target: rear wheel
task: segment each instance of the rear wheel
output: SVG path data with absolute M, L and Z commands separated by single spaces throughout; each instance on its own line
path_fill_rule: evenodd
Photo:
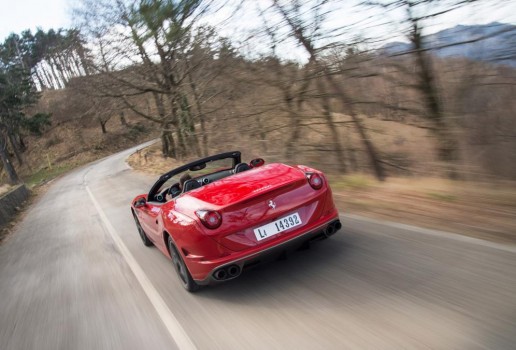
M 135 221 L 139 234 L 142 240 L 144 245 L 148 247 L 152 246 L 153 244 L 147 236 L 140 223 L 135 213 L 133 211 L 133 217 Z
M 190 292 L 194 292 L 199 289 L 199 285 L 194 281 L 185 264 L 180 254 L 174 244 L 170 236 L 168 238 L 168 244 L 169 250 L 172 260 L 174 267 L 182 285 L 186 290 Z

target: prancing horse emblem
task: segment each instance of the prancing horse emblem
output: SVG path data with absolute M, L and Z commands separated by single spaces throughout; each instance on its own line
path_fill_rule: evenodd
M 275 209 L 276 208 L 276 204 L 271 200 L 269 200 L 268 205 L 271 209 Z

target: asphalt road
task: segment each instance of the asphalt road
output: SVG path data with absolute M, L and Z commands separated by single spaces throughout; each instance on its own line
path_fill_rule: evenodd
M 190 294 L 182 289 L 169 261 L 156 248 L 147 248 L 142 245 L 131 217 L 128 203 L 135 195 L 148 189 L 154 179 L 131 170 L 123 161 L 132 151 L 126 151 L 77 170 L 54 182 L 48 191 L 31 207 L 13 235 L 0 248 L 0 349 L 270 349 L 514 349 L 516 345 L 516 249 L 449 234 L 343 216 L 343 229 L 329 240 L 313 245 L 311 249 L 292 254 L 288 259 L 264 265 L 231 282 Z

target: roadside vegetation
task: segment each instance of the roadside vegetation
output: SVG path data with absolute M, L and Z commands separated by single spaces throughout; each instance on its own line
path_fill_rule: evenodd
M 515 94 L 514 43 L 516 26 L 485 26 L 486 34 L 465 37 L 435 48 L 426 35 L 444 16 L 476 6 L 485 8 L 487 1 L 431 0 L 364 1 L 347 8 L 347 3 L 321 0 L 285 1 L 128 0 L 124 1 L 80 0 L 75 11 L 77 28 L 12 34 L 0 46 L 0 155 L 2 159 L 0 182 L 13 184 L 23 180 L 36 186 L 69 169 L 156 137 L 161 141 L 150 149 L 141 151 L 129 161 L 134 167 L 157 173 L 187 160 L 221 151 L 240 149 L 246 159 L 260 156 L 269 161 L 310 164 L 328 173 L 342 209 L 397 220 L 405 215 L 410 222 L 464 232 L 512 241 L 515 218 L 516 143 Z M 438 56 L 434 51 L 503 37 L 504 50 L 488 60 Z M 403 37 L 409 48 L 403 51 L 390 51 L 378 44 L 386 40 L 384 32 Z M 347 11 L 361 12 L 367 20 L 335 26 L 336 18 Z M 251 10 L 254 21 L 242 23 Z M 471 221 L 467 213 L 478 213 Z
M 475 181 L 453 180 L 444 177 L 412 176 L 391 176 L 384 181 L 378 181 L 374 176 L 365 173 L 339 174 L 334 172 L 329 174 L 329 180 L 335 201 L 341 213 L 359 215 L 381 220 L 392 221 L 471 236 L 496 242 L 516 244 L 516 185 L 513 181 L 501 180 Z M 137 151 L 128 158 L 128 164 L 134 169 L 156 178 L 165 172 L 183 164 L 180 160 L 162 157 L 159 143 Z M 283 158 L 277 159 L 272 152 L 262 156 L 269 162 L 279 161 L 289 163 L 295 163 Z M 252 151 L 244 151 L 244 159 L 250 159 L 260 154 Z M 233 149 L 228 146 L 225 150 Z

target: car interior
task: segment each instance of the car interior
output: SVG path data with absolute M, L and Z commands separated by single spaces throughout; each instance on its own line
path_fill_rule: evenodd
M 156 201 L 161 202 L 166 202 L 166 201 L 177 197 L 181 194 L 196 189 L 220 179 L 258 167 L 264 164 L 264 160 L 260 158 L 251 160 L 250 164 L 246 163 L 237 163 L 233 169 L 227 169 L 200 176 L 186 180 L 183 186 L 183 190 L 181 192 L 179 181 L 166 188 L 158 194 L 156 196 Z

